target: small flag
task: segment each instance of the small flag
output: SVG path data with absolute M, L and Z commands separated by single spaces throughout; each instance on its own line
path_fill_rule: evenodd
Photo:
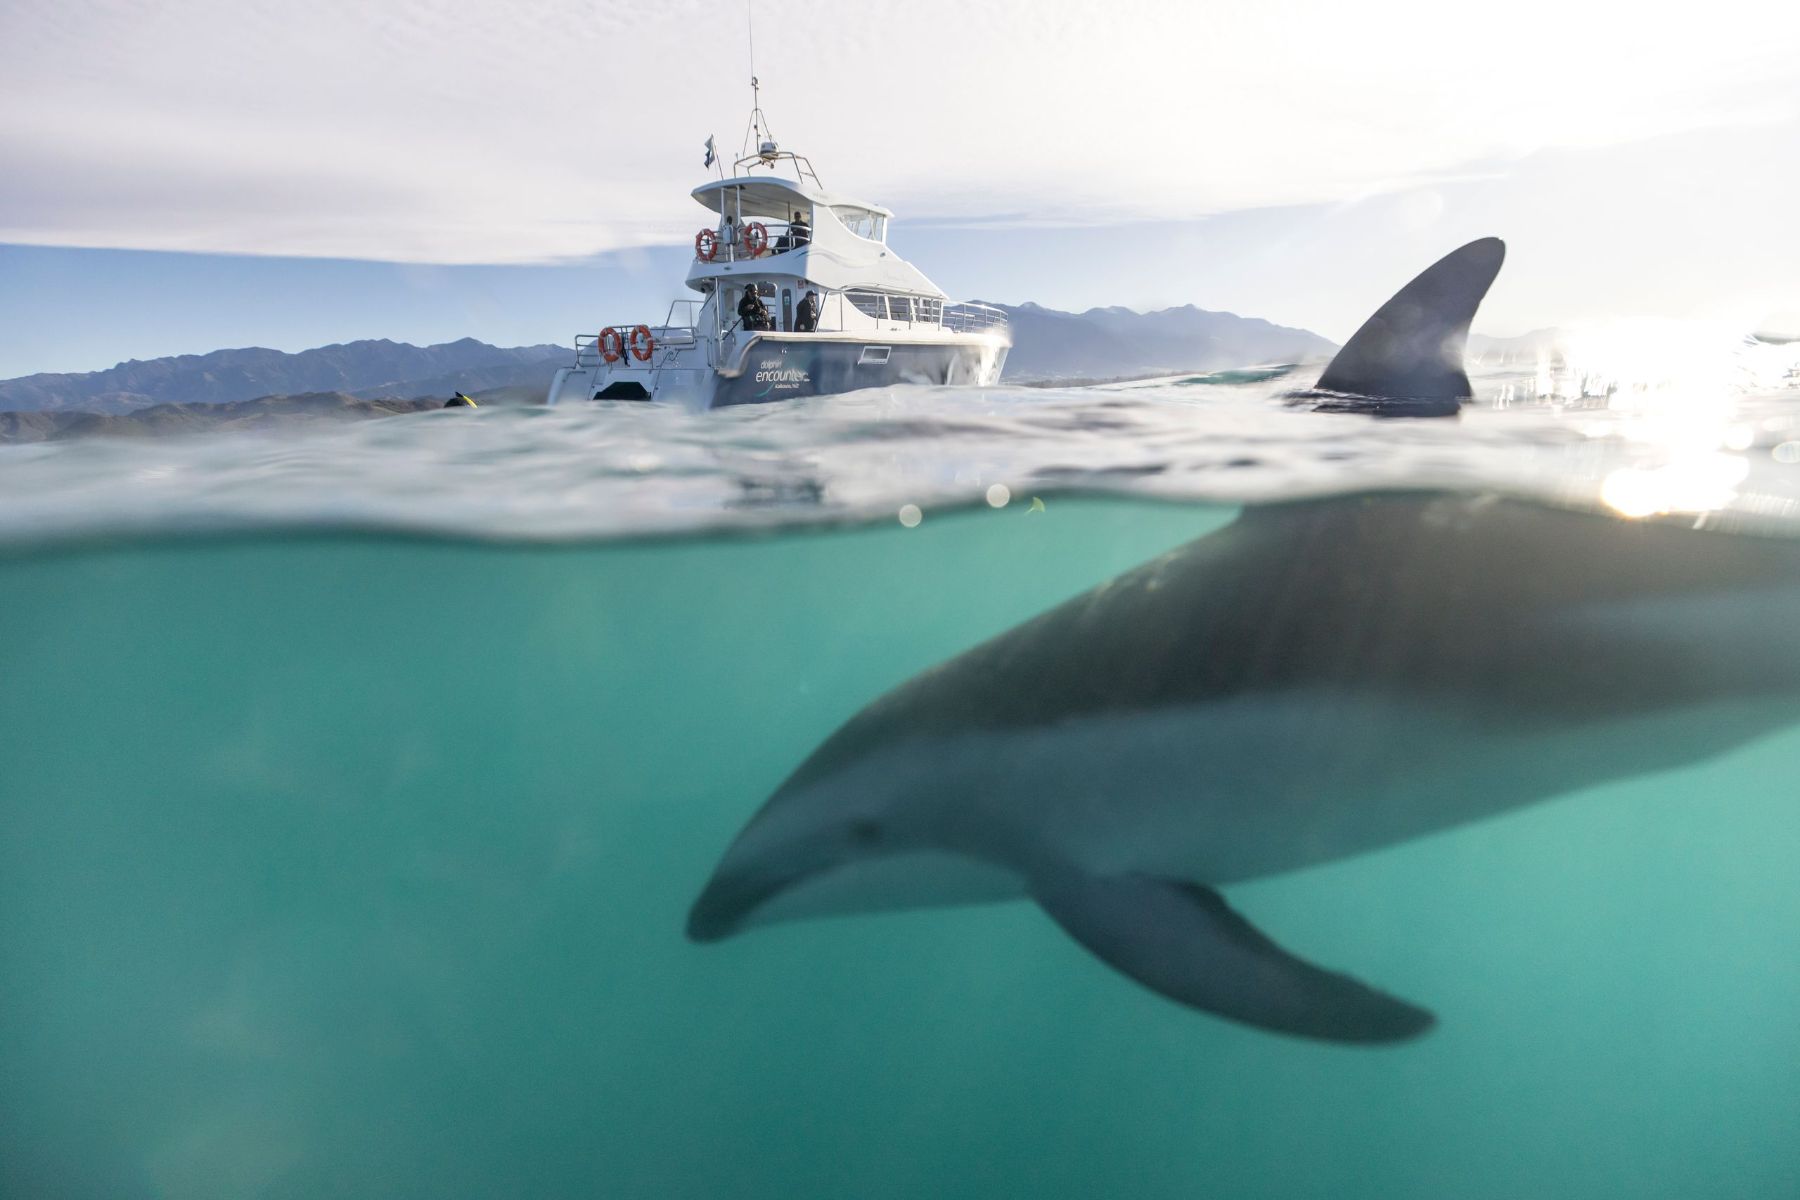
M 716 159 L 714 137 L 709 135 L 705 143 L 705 156 L 703 165 L 706 169 L 712 167 Z

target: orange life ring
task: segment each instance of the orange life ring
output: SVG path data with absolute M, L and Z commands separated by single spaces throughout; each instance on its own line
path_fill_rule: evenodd
M 713 262 L 718 250 L 718 236 L 712 229 L 703 229 L 697 233 L 695 240 L 695 249 L 696 257 L 704 262 Z
M 616 327 L 608 327 L 602 330 L 598 340 L 601 355 L 607 363 L 616 363 L 624 357 L 625 343 L 623 336 Z
M 743 238 L 744 246 L 750 258 L 759 257 L 767 249 L 769 242 L 767 226 L 760 222 L 750 222 L 744 227 Z
M 629 340 L 631 352 L 640 362 L 648 362 L 652 357 L 655 346 L 652 332 L 648 326 L 640 324 L 632 330 Z

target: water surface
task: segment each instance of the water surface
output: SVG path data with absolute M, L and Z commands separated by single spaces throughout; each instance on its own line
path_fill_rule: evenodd
M 818 740 L 888 686 L 1156 554 L 1223 525 L 1248 502 L 1403 485 L 1492 490 L 1599 508 L 1672 508 L 1718 537 L 1791 537 L 1799 493 L 1800 392 L 1771 386 L 1537 400 L 1533 377 L 1493 374 L 1462 421 L 1405 424 L 1290 411 L 1272 380 L 978 394 L 904 390 L 707 418 L 649 410 L 435 413 L 304 438 L 16 448 L 0 457 L 0 730 L 0 1194 L 37 1197 L 624 1196 L 1768 1197 L 1791 1190 L 1800 1120 L 1798 728 L 1689 769 L 1629 780 L 1357 859 L 1231 889 L 1232 901 L 1283 944 L 1433 1008 L 1439 1029 L 1398 1049 L 1346 1049 L 1257 1033 L 1175 1007 L 1111 973 L 1027 904 L 819 921 L 697 947 L 681 936 L 685 911 L 732 834 Z

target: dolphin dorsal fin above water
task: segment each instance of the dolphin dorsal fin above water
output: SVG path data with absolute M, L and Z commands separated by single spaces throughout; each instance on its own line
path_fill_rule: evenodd
M 1475 313 L 1504 261 L 1505 245 L 1499 238 L 1489 237 L 1473 241 L 1448 254 L 1414 278 L 1369 318 L 1335 356 L 1315 386 L 1318 390 L 1375 398 L 1453 405 L 1473 396 L 1463 362 L 1468 332 Z
M 1432 1014 L 1351 978 L 1319 968 L 1288 953 L 1235 912 L 1216 891 L 1200 885 L 1135 874 L 1098 877 L 1067 870 L 1032 885 L 1033 898 L 1065 931 L 1105 962 L 1153 990 L 1180 1003 L 1267 1030 L 1330 1041 L 1372 1043 L 1396 1042 L 1422 1034 L 1436 1022 Z

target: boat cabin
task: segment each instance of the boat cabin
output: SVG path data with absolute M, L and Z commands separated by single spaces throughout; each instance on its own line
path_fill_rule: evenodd
M 745 173 L 703 184 L 691 193 L 696 202 L 717 215 L 715 222 L 697 231 L 687 285 L 715 302 L 706 305 L 718 322 L 717 335 L 730 336 L 737 321 L 736 308 L 745 286 L 753 286 L 769 311 L 776 332 L 796 332 L 796 314 L 807 291 L 816 292 L 819 303 L 818 333 L 909 328 L 940 320 L 946 295 L 915 267 L 887 248 L 889 209 L 825 191 L 803 156 L 770 152 L 747 161 L 758 166 L 790 165 L 791 175 Z

